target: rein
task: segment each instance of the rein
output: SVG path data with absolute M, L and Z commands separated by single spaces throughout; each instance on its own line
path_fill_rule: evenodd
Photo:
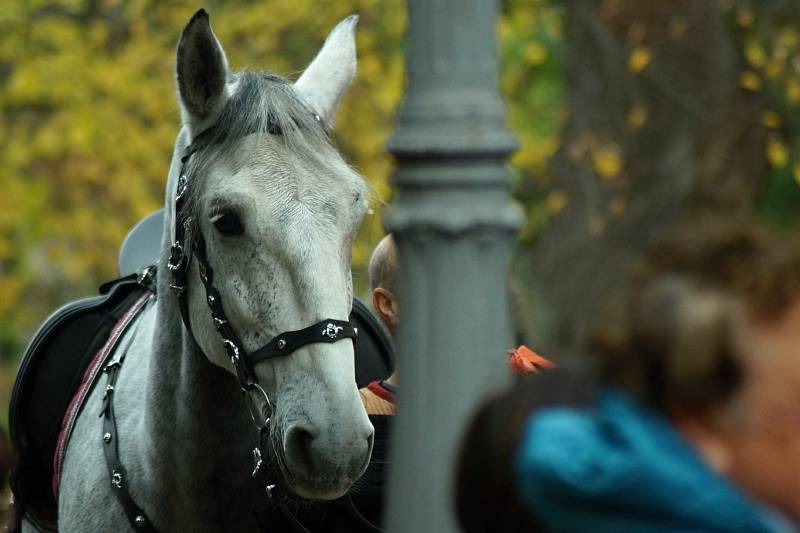
M 347 338 L 355 339 L 359 332 L 349 320 L 325 319 L 303 329 L 280 333 L 264 346 L 251 352 L 244 349 L 223 308 L 221 295 L 214 285 L 214 272 L 207 257 L 205 240 L 199 227 L 186 212 L 186 203 L 191 183 L 188 168 L 192 155 L 213 144 L 214 127 L 198 135 L 184 151 L 173 205 L 173 240 L 167 267 L 172 277 L 170 288 L 178 300 L 183 323 L 190 335 L 194 339 L 190 322 L 188 300 L 188 273 L 193 255 L 197 260 L 200 279 L 204 287 L 212 319 L 229 358 L 235 369 L 240 388 L 245 397 L 251 418 L 258 433 L 257 442 L 252 451 L 254 464 L 251 476 L 262 482 L 267 496 L 269 513 L 278 508 L 290 524 L 301 533 L 309 532 L 291 512 L 286 505 L 282 488 L 264 463 L 269 456 L 270 421 L 275 408 L 252 370 L 256 363 L 272 358 L 288 356 L 303 346 L 316 343 L 333 343 Z M 106 368 L 108 379 L 101 416 L 104 416 L 104 442 L 108 444 L 113 441 L 114 445 L 105 447 L 106 462 L 111 474 L 111 483 L 130 523 L 136 530 L 156 532 L 144 512 L 135 502 L 128 491 L 124 471 L 116 452 L 116 425 L 113 408 L 113 390 L 123 358 L 113 360 Z M 186 230 L 193 225 L 193 246 L 187 246 Z M 271 123 L 266 131 L 272 134 L 281 134 L 280 128 Z M 320 117 L 314 113 L 315 119 L 322 125 Z

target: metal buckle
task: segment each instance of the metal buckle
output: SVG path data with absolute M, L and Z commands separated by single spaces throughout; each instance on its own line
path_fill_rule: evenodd
M 182 285 L 174 284 L 170 284 L 169 288 L 170 288 L 173 293 L 176 297 L 180 297 L 183 293 L 184 292 L 186 287 Z
M 183 270 L 186 257 L 183 246 L 180 241 L 176 241 L 172 246 L 170 255 L 167 266 L 170 271 L 174 272 L 178 271 Z
M 186 193 L 187 189 L 188 180 L 186 174 L 181 174 L 179 177 L 176 190 L 175 202 L 177 203 L 181 201 Z
M 106 398 L 110 397 L 110 395 L 114 393 L 115 387 L 114 389 L 114 385 L 108 384 L 105 389 L 104 392 L 102 399 L 103 401 L 107 399 Z
M 150 265 L 140 271 L 137 276 L 137 283 L 142 286 L 146 288 L 151 288 L 153 283 L 153 279 L 155 274 L 156 269 L 154 265 Z
M 238 346 L 232 341 L 223 337 L 223 343 L 229 356 L 231 361 L 234 366 L 238 366 L 240 358 L 240 351 Z
M 251 477 L 255 478 L 260 470 L 263 464 L 262 455 L 259 447 L 257 445 L 252 451 L 253 454 L 254 466 Z
M 273 410 L 273 407 L 266 393 L 258 383 L 251 382 L 246 384 L 246 388 L 243 387 L 246 401 L 251 418 L 255 426 L 260 430 L 267 428 L 270 422 Z
M 207 270 L 205 262 L 203 261 L 198 260 L 198 264 L 199 274 L 204 284 L 208 284 L 209 283 L 209 279 Z M 200 259 L 199 256 L 198 254 L 198 259 Z

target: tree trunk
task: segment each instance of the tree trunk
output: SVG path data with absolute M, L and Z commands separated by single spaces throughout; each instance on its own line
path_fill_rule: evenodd
M 518 266 L 526 292 L 531 344 L 547 355 L 579 350 L 602 302 L 607 305 L 633 263 L 654 236 L 682 218 L 710 211 L 730 215 L 751 212 L 768 166 L 764 154 L 765 129 L 760 125 L 761 108 L 757 97 L 740 86 L 741 63 L 738 49 L 728 29 L 720 2 L 707 0 L 571 0 L 568 4 L 566 78 L 569 115 L 561 147 L 551 162 L 552 179 L 548 187 L 554 210 L 532 250 L 520 256 Z

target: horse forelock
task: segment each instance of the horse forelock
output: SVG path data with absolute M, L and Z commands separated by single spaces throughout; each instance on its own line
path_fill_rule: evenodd
M 228 81 L 229 97 L 216 123 L 194 138 L 202 136 L 204 148 L 192 156 L 185 170 L 190 177 L 189 195 L 185 213 L 191 217 L 196 213 L 201 199 L 206 170 L 214 163 L 224 158 L 229 158 L 234 166 L 248 164 L 242 158 L 241 150 L 237 152 L 243 138 L 255 135 L 270 136 L 270 143 L 279 143 L 285 150 L 294 154 L 300 160 L 310 162 L 314 167 L 329 170 L 321 173 L 296 173 L 293 177 L 299 180 L 310 179 L 344 179 L 352 182 L 368 201 L 373 200 L 375 195 L 360 175 L 343 161 L 319 118 L 303 100 L 289 80 L 274 73 L 243 70 L 231 75 Z

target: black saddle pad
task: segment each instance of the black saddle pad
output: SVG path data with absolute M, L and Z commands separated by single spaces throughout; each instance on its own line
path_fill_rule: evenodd
M 112 328 L 132 304 L 146 289 L 138 284 L 132 276 L 105 285 L 103 294 L 67 304 L 49 317 L 36 333 L 25 352 L 13 387 L 9 411 L 9 431 L 12 444 L 17 454 L 17 462 L 12 473 L 11 483 L 17 509 L 39 524 L 54 526 L 56 522 L 56 504 L 52 491 L 53 457 L 64 414 L 83 377 L 86 367 L 107 339 Z
M 55 526 L 57 505 L 52 491 L 53 459 L 64 414 L 81 381 L 87 367 L 118 321 L 146 289 L 137 283 L 134 275 L 101 286 L 101 295 L 76 301 L 66 305 L 49 317 L 36 333 L 24 354 L 12 392 L 9 417 L 9 431 L 12 445 L 17 452 L 18 459 L 13 471 L 11 481 L 17 509 L 41 526 Z M 372 381 L 387 378 L 394 369 L 394 352 L 391 342 L 373 314 L 363 303 L 355 299 L 351 319 L 360 332 L 355 341 L 355 373 L 358 386 L 363 387 Z

